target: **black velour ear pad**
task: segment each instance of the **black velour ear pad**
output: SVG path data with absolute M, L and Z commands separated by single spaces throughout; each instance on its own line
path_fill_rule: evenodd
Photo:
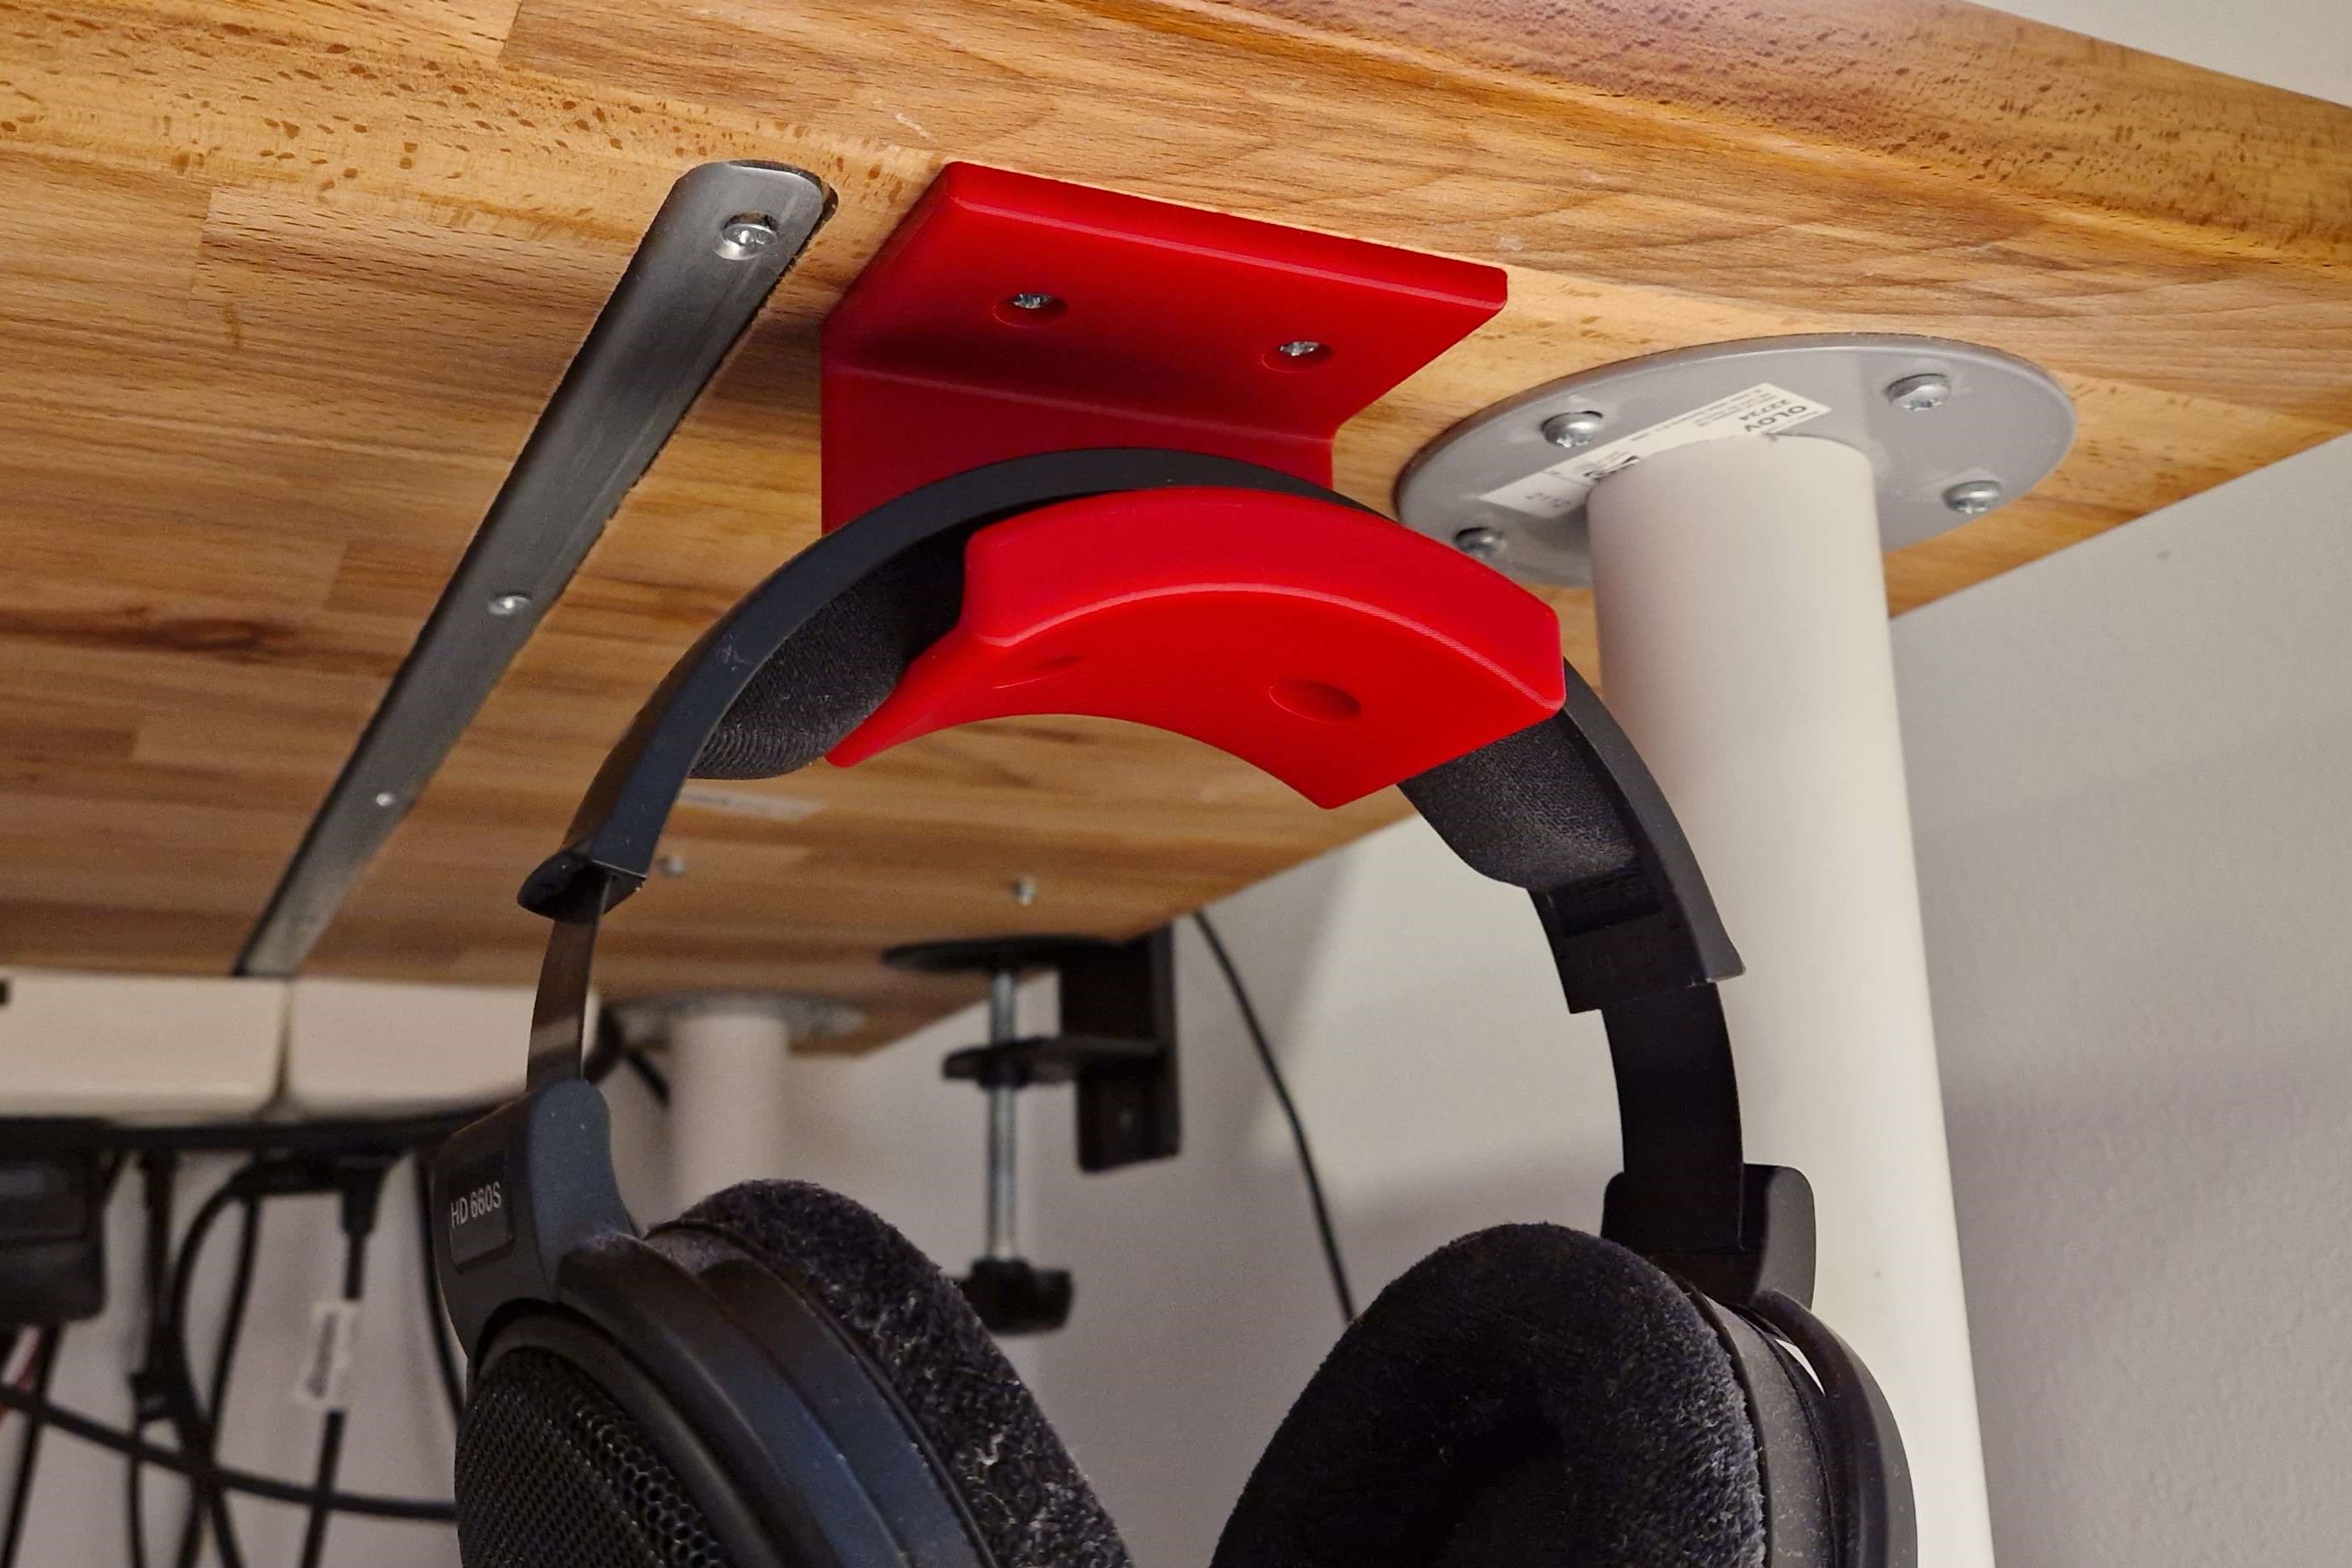
M 1737 1374 L 1714 1330 L 1665 1273 L 1619 1246 L 1554 1225 L 1514 1225 L 1476 1232 L 1440 1249 L 1390 1285 L 1341 1338 L 1296 1403 L 1256 1467 L 1222 1535 L 1212 1568 L 1759 1568 L 1764 1560 L 1764 1521 L 1755 1436 Z
M 914 548 L 880 568 L 817 612 L 783 650 L 756 672 L 707 740 L 691 771 L 697 778 L 755 779 L 782 776 L 812 763 L 864 721 L 893 690 L 909 662 L 953 626 L 961 610 L 963 531 L 960 531 Z
M 1109 1518 L 1016 1373 L 957 1288 L 919 1249 L 881 1218 L 851 1200 L 809 1183 L 743 1182 L 697 1205 L 674 1224 L 719 1232 L 822 1308 L 879 1369 L 929 1445 L 969 1509 L 997 1568 L 1131 1568 L 1131 1561 Z

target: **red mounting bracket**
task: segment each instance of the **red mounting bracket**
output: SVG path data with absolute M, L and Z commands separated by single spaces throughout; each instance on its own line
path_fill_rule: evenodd
M 829 754 L 844 766 L 915 736 L 976 720 L 1045 711 L 1136 721 L 1202 741 L 1260 766 L 1320 805 L 1337 806 L 1556 713 L 1565 698 L 1557 623 L 1549 606 L 1498 574 L 1433 540 L 1349 506 L 1308 497 L 1212 488 L 1172 488 L 1101 495 L 1047 506 L 980 530 L 969 542 L 960 623 L 911 663 L 889 699 Z
M 1331 440 L 1339 426 L 1496 313 L 1506 300 L 1501 269 L 963 163 L 948 166 L 828 317 L 823 331 L 823 517 L 828 531 L 909 489 L 991 462 L 1053 450 L 1108 447 L 1177 448 L 1241 458 L 1328 485 Z

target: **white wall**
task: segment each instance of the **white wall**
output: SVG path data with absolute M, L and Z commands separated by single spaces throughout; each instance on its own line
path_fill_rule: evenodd
M 2343 1561 L 2352 1504 L 2352 440 L 2342 440 L 1900 621 L 1897 638 L 1927 921 L 1996 1529 L 2005 1566 Z
M 1990 7 L 2214 70 L 2338 102 L 2352 101 L 2352 23 L 2341 0 L 2258 0 L 2253 4 L 2209 4 L 2202 0 L 2000 0 Z

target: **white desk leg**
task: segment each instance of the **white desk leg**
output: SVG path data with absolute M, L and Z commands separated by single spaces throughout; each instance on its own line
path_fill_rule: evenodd
M 1588 503 L 1605 697 L 1659 778 L 1691 837 L 1748 973 L 1726 985 L 1751 1161 L 1796 1165 L 1811 1179 L 1820 1209 L 1820 1313 L 1874 1368 L 1900 1423 L 1916 1489 L 1922 1568 L 1987 1568 L 1992 1552 L 1911 839 L 1871 462 L 1832 440 L 1748 437 L 1670 450 L 1602 481 Z

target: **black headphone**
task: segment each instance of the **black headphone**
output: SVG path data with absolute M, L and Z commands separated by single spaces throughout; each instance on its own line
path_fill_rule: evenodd
M 812 763 L 865 720 L 959 616 L 964 544 L 987 524 L 1064 500 L 1178 485 L 1269 491 L 1361 510 L 1308 481 L 1234 459 L 1124 448 L 1019 458 L 921 488 L 825 536 L 744 599 L 677 663 L 598 773 L 562 849 L 530 877 L 521 902 L 554 922 L 540 984 L 525 1095 L 449 1140 L 435 1167 L 437 1279 L 472 1364 L 456 1470 L 461 1552 L 468 1568 L 1111 1568 L 1129 1562 L 1108 1515 L 953 1282 L 883 1220 L 805 1183 L 744 1183 L 641 1237 L 614 1187 L 603 1099 L 579 1074 L 591 956 L 602 915 L 643 882 L 669 808 L 689 776 L 772 777 Z M 1916 1553 L 1909 1479 L 1891 1413 L 1860 1360 L 1811 1314 L 1813 1204 L 1799 1172 L 1744 1163 L 1732 1057 L 1715 984 L 1740 969 L 1684 837 L 1650 774 L 1597 698 L 1571 669 L 1556 715 L 1402 781 L 1404 794 L 1469 866 L 1532 892 L 1571 1010 L 1602 1012 L 1619 1094 L 1624 1170 L 1609 1184 L 1600 1238 L 1549 1225 L 1506 1225 L 1454 1241 L 1393 1281 L 1342 1336 L 1273 1438 L 1225 1526 L 1213 1568 L 1912 1568 Z

